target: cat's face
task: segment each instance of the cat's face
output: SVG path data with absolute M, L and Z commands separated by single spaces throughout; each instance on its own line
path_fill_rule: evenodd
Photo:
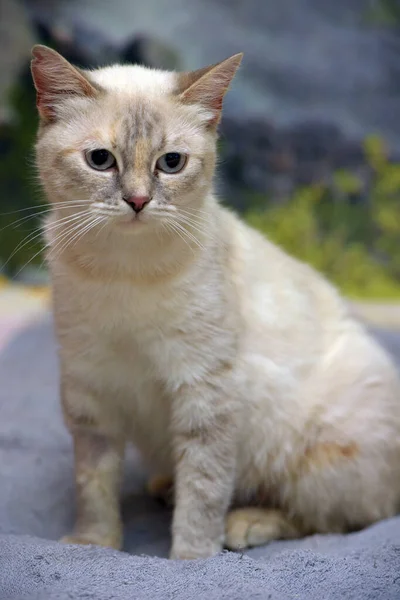
M 216 126 L 220 118 L 223 96 L 241 60 L 240 54 L 218 65 L 192 73 L 180 74 L 156 71 L 137 66 L 115 66 L 88 73 L 79 72 L 51 49 L 35 46 L 32 70 L 38 94 L 38 107 L 42 122 L 37 145 L 37 160 L 42 180 L 49 197 L 57 209 L 82 214 L 82 218 L 96 217 L 99 224 L 120 228 L 121 232 L 137 232 L 148 226 L 163 226 L 179 216 L 181 220 L 190 220 L 210 187 L 214 171 Z

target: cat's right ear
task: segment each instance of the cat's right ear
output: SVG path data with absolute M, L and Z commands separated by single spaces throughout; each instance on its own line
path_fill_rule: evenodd
M 178 92 L 180 101 L 185 104 L 198 104 L 208 111 L 208 119 L 209 126 L 214 127 L 218 124 L 221 117 L 222 106 L 224 97 L 237 70 L 243 57 L 243 53 L 239 53 L 219 63 L 188 73 L 182 73 L 178 75 Z
M 34 83 L 37 93 L 37 107 L 41 119 L 47 122 L 56 120 L 57 114 L 57 108 L 63 100 L 72 96 L 93 97 L 97 94 L 97 90 L 86 78 L 81 72 L 55 51 L 43 45 L 35 45 L 32 50 L 31 70 Z

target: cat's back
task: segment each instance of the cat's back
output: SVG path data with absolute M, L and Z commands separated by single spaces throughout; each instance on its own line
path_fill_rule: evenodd
M 344 327 L 361 328 L 351 317 L 348 303 L 324 277 L 310 266 L 294 258 L 257 231 L 250 227 L 227 210 L 225 216 L 225 226 L 230 232 L 230 243 L 235 257 L 232 261 L 233 273 L 239 293 L 243 315 L 246 321 L 249 334 L 254 333 L 253 343 L 259 343 L 264 337 L 259 335 L 261 331 L 278 345 L 292 346 L 298 350 L 302 347 L 321 349 L 330 342 L 330 336 Z

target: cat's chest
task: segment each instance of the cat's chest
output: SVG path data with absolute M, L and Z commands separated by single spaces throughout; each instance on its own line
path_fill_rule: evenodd
M 191 298 L 189 289 L 177 289 L 166 286 L 162 289 L 143 289 L 121 284 L 110 284 L 96 289 L 87 285 L 81 285 L 75 292 L 75 318 L 77 334 L 85 336 L 85 342 L 90 344 L 90 358 L 95 357 L 96 365 L 114 364 L 114 372 L 125 379 L 127 374 L 134 375 L 142 379 L 149 377 L 171 382 L 172 388 L 192 377 L 208 356 L 201 339 L 197 339 L 195 322 L 196 316 L 196 300 Z M 69 335 L 74 335 L 73 329 Z
M 175 323 L 181 321 L 184 309 L 180 291 L 175 289 L 167 288 L 166 289 L 137 286 L 115 282 L 101 285 L 80 284 L 75 290 L 75 304 L 87 322 L 94 329 L 107 336 L 122 336 L 127 332 L 130 336 L 140 337 L 151 331 L 155 332 L 158 328 L 167 329 Z

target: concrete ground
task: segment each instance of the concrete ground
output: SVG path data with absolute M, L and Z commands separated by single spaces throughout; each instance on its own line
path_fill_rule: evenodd
M 49 289 L 45 287 L 31 287 L 19 285 L 12 285 L 5 279 L 0 277 L 0 351 L 25 327 L 42 316 L 45 311 L 49 309 L 50 303 L 50 296 Z
M 363 320 L 372 326 L 399 332 L 400 334 L 400 303 L 395 303 L 373 302 L 354 302 L 352 303 L 354 310 L 359 316 Z

